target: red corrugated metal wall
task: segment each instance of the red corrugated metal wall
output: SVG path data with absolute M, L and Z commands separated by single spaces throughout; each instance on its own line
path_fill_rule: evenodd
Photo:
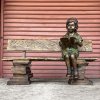
M 66 32 L 65 23 L 66 23 L 66 19 L 70 17 L 76 17 L 79 21 L 79 30 L 78 30 L 80 34 L 85 39 L 91 39 L 93 42 L 93 52 L 91 53 L 86 54 L 82 53 L 79 55 L 82 57 L 93 57 L 100 58 L 100 0 L 4 0 L 4 46 L 3 57 L 18 57 L 22 56 L 22 53 L 15 52 L 11 52 L 6 50 L 7 44 L 8 39 L 42 39 L 40 38 L 49 39 L 58 39 L 63 36 Z M 65 64 L 64 62 L 52 62 L 47 61 L 43 62 L 39 61 L 34 61 L 36 62 L 32 62 L 32 67 L 31 67 L 33 74 L 34 72 L 34 77 L 65 77 L 66 73 L 66 69 Z M 86 71 L 85 75 L 90 78 L 100 78 L 100 59 L 96 60 L 98 61 L 93 62 L 92 61 L 86 69 Z M 60 57 L 61 55 L 59 52 L 55 53 L 47 52 L 49 53 L 37 53 L 31 52 L 33 53 L 27 53 L 28 58 L 29 57 L 38 56 Z M 4 61 L 3 64 L 3 73 L 4 77 L 12 76 L 11 71 L 12 64 L 13 63 Z
M 0 77 L 1 75 L 1 26 L 0 28 Z M 0 27 L 1 25 L 1 0 L 0 2 Z
M 1 0 L 0 2 L 0 77 L 2 77 L 2 59 L 1 61 L 2 57 L 2 37 L 1 39 L 2 35 L 2 25 L 1 21 L 2 17 L 2 9 Z

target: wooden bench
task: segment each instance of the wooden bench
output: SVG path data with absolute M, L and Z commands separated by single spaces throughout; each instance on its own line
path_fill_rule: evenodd
M 59 40 L 46 40 L 42 39 L 40 40 L 8 40 L 7 50 L 9 51 L 10 49 L 10 51 L 14 50 L 18 52 L 21 51 L 23 52 L 23 56 L 19 58 L 13 57 L 15 58 L 3 58 L 4 61 L 11 61 L 13 62 L 13 66 L 12 70 L 13 76 L 7 84 L 10 85 L 19 85 L 30 84 L 30 79 L 32 76 L 31 70 L 30 69 L 30 65 L 32 61 L 64 61 L 64 59 L 62 58 L 52 58 L 48 57 L 50 58 L 41 57 L 35 58 L 37 57 L 26 57 L 26 53 L 30 51 L 35 52 L 39 51 L 48 52 L 55 52 L 55 53 L 59 51 L 60 53 L 61 51 L 61 49 L 59 45 Z M 80 48 L 79 49 L 80 52 L 92 52 L 92 41 L 90 40 L 84 40 L 83 42 L 83 46 Z M 77 63 L 78 66 L 87 66 L 89 61 L 93 61 L 97 59 L 93 58 L 78 58 Z M 81 70 L 80 73 L 82 72 Z

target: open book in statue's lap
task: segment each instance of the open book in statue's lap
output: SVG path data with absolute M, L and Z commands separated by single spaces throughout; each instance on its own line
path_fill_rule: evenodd
M 62 37 L 64 38 L 60 38 L 60 40 L 65 46 L 66 47 L 71 47 L 71 45 L 75 45 L 76 44 L 77 38 L 73 37 Z

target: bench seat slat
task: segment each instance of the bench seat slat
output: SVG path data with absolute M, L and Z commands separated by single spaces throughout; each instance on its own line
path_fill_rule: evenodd
M 18 58 L 20 59 L 16 58 L 14 58 L 10 59 L 12 58 L 8 59 L 7 60 L 6 58 L 2 60 L 11 61 L 15 61 L 13 60 L 17 61 L 18 59 L 19 63 L 20 63 L 20 62 L 25 60 L 26 62 L 26 60 L 37 61 L 64 61 L 64 59 L 62 58 Z M 81 58 L 77 60 L 77 64 L 81 66 L 81 65 L 85 66 L 89 65 L 88 64 L 87 60 L 92 61 L 96 59 L 90 59 L 86 58 L 86 60 L 82 58 L 81 60 Z
M 10 61 L 15 60 L 27 60 L 27 59 L 35 61 L 64 61 L 64 59 L 62 58 L 48 58 L 38 57 L 34 57 L 28 58 L 30 57 L 24 58 L 22 57 L 18 58 L 12 57 L 14 58 L 9 58 L 7 57 L 8 58 L 4 57 L 6 58 L 1 59 L 5 61 L 9 61 L 12 60 Z M 94 61 L 98 59 L 96 58 L 78 58 L 78 60 L 83 60 L 88 61 L 91 62 L 89 61 Z

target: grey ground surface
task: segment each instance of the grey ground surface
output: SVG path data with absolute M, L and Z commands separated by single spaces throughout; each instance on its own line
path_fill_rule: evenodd
M 28 85 L 6 85 L 6 81 L 7 83 L 8 79 L 2 79 L 1 77 L 0 82 L 0 100 L 100 100 L 100 80 L 96 79 L 98 80 L 93 80 L 94 84 L 95 85 L 69 85 L 65 82 L 61 81 L 57 81 L 53 82 L 54 81 L 42 82 L 33 82 L 32 84 Z

